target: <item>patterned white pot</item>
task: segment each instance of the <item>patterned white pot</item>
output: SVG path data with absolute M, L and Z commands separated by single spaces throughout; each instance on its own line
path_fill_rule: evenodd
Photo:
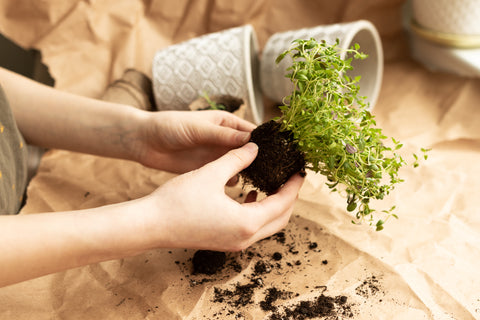
M 467 48 L 480 48 L 480 0 L 412 0 L 411 6 L 412 12 L 411 28 L 416 34 L 429 41 L 446 47 Z
M 412 56 L 431 70 L 446 72 L 468 77 L 480 77 L 480 0 L 408 0 L 404 12 L 404 25 L 409 34 Z
M 287 67 L 291 64 L 291 60 L 288 56 L 277 65 L 275 61 L 278 55 L 289 48 L 293 40 L 298 39 L 306 39 L 315 38 L 317 41 L 324 40 L 328 43 L 332 44 L 339 38 L 340 48 L 349 48 L 357 42 L 360 46 L 360 51 L 369 55 L 366 60 L 356 60 L 352 61 L 353 70 L 349 72 L 349 76 L 354 77 L 361 74 L 360 87 L 360 95 L 366 96 L 371 109 L 375 105 L 380 91 L 381 84 L 383 73 L 383 52 L 380 38 L 376 29 L 373 24 L 368 21 L 362 20 L 353 22 L 320 26 L 278 33 L 271 36 L 268 40 L 262 53 L 260 74 L 262 90 L 265 95 L 276 102 L 281 102 L 285 96 L 289 95 L 293 89 L 293 85 L 289 79 L 285 77 Z M 346 57 L 343 53 L 342 58 Z
M 429 29 L 445 33 L 471 35 L 480 35 L 480 0 L 412 0 L 413 18 L 422 26 Z
M 245 118 L 258 124 L 262 122 L 264 110 L 258 74 L 259 63 L 257 38 L 251 25 L 247 25 L 200 36 L 181 43 L 170 46 L 156 52 L 153 61 L 152 73 L 154 94 L 158 110 L 188 110 L 189 104 L 205 93 L 210 96 L 219 95 L 229 95 L 243 99 L 247 106 Z

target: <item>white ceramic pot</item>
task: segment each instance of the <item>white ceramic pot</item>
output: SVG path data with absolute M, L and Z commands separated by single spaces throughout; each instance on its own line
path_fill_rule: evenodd
M 353 22 L 320 26 L 278 33 L 271 36 L 268 40 L 262 53 L 260 74 L 262 90 L 265 95 L 276 102 L 281 102 L 285 96 L 289 95 L 293 89 L 293 85 L 289 79 L 285 77 L 287 67 L 291 64 L 291 60 L 288 56 L 277 65 L 275 62 L 276 57 L 289 48 L 293 40 L 314 38 L 318 41 L 324 40 L 331 45 L 339 38 L 339 47 L 346 49 L 351 47 L 357 42 L 360 46 L 360 51 L 368 55 L 368 58 L 364 60 L 352 60 L 353 70 L 348 73 L 351 78 L 361 74 L 360 87 L 360 95 L 367 97 L 366 101 L 370 104 L 370 108 L 373 108 L 378 98 L 382 81 L 383 71 L 383 52 L 380 38 L 376 29 L 372 23 L 362 20 Z M 346 58 L 344 53 L 341 58 Z
M 455 48 L 480 48 L 480 0 L 412 0 L 411 6 L 412 12 L 411 29 L 418 35 L 426 40 L 446 47 Z
M 262 123 L 264 110 L 258 74 L 259 63 L 258 58 L 258 46 L 253 27 L 249 25 L 238 27 L 200 36 L 181 43 L 170 46 L 156 52 L 153 60 L 152 77 L 156 105 L 159 110 L 189 110 L 188 105 L 205 93 L 210 96 L 219 95 L 230 95 L 238 98 L 242 98 L 247 106 L 245 113 L 245 118 L 257 124 Z
M 409 33 L 412 56 L 431 70 L 446 72 L 469 77 L 480 77 L 480 0 L 408 0 L 404 12 L 404 25 Z
M 412 3 L 413 16 L 414 20 L 424 27 L 428 29 L 445 33 L 469 35 L 480 35 L 480 0 L 413 0 Z

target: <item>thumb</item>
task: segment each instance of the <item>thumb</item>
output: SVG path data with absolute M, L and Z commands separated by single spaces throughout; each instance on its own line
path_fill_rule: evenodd
M 226 182 L 232 177 L 247 167 L 253 162 L 257 155 L 258 151 L 258 146 L 255 144 L 250 142 L 239 148 L 231 150 L 217 160 L 211 162 L 206 166 L 210 166 L 213 172 L 223 180 Z

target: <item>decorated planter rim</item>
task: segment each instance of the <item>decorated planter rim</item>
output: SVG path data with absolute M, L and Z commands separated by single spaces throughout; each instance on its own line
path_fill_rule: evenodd
M 304 35 L 308 38 L 314 38 L 318 41 L 325 40 L 330 43 L 334 42 L 337 37 L 340 41 L 339 47 L 344 49 L 349 48 L 355 43 L 360 43 L 360 51 L 370 55 L 366 60 L 353 60 L 352 65 L 354 69 L 348 72 L 354 75 L 361 75 L 360 86 L 360 96 L 366 96 L 371 110 L 374 106 L 379 96 L 383 74 L 383 51 L 380 37 L 377 30 L 373 24 L 366 20 L 358 20 L 350 22 L 325 25 L 288 31 L 277 33 L 271 36 L 266 43 L 262 58 L 261 83 L 264 94 L 276 102 L 281 102 L 283 98 L 289 94 L 293 88 L 289 79 L 284 77 L 285 71 L 290 59 L 283 59 L 279 65 L 275 65 L 274 58 L 275 57 L 290 47 L 292 41 L 299 38 L 305 38 Z M 340 57 L 345 58 L 346 53 L 342 52 Z
M 378 99 L 382 83 L 384 62 L 382 43 L 376 27 L 369 20 L 360 20 L 348 23 L 344 25 L 350 24 L 353 26 L 345 36 L 345 40 L 346 47 L 350 47 L 356 43 L 360 43 L 360 51 L 369 55 L 365 60 L 352 60 L 353 72 L 357 75 L 361 75 L 362 77 L 359 84 L 360 88 L 360 95 L 366 95 L 368 101 L 370 105 L 370 109 L 373 109 Z M 368 77 L 370 80 L 367 87 L 365 81 L 369 72 L 373 74 Z M 345 53 L 341 56 L 345 59 Z M 364 44 L 368 43 L 367 48 Z
M 437 44 L 448 47 L 461 48 L 465 49 L 480 48 L 480 35 L 476 35 L 458 34 L 448 33 L 432 30 L 422 26 L 413 18 L 410 23 L 411 30 L 424 39 Z
M 256 34 L 252 25 L 248 24 L 244 26 L 246 32 L 244 34 L 244 43 L 250 43 L 250 45 L 244 47 L 245 71 L 245 81 L 247 85 L 247 93 L 248 91 L 247 103 L 251 110 L 254 122 L 258 124 L 262 123 L 264 119 L 264 109 L 259 77 L 259 48 Z

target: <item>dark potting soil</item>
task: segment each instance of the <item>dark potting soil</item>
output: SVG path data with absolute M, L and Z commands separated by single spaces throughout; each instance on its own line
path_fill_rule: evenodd
M 305 161 L 303 153 L 297 149 L 297 145 L 293 140 L 293 134 L 289 131 L 280 131 L 281 125 L 275 121 L 271 120 L 260 125 L 252 132 L 250 141 L 256 143 L 259 148 L 258 155 L 251 165 L 240 173 L 246 182 L 252 185 L 259 190 L 271 195 L 278 190 L 291 176 L 298 172 L 305 176 Z M 228 95 L 210 96 L 210 100 L 214 102 L 225 110 L 232 113 L 239 109 L 244 102 L 242 99 Z M 213 108 L 204 97 L 198 100 L 199 106 L 199 110 L 209 110 Z
M 258 155 L 251 165 L 242 171 L 240 175 L 244 178 L 245 182 L 250 184 L 267 194 L 272 194 L 278 190 L 290 177 L 299 172 L 305 175 L 305 160 L 302 152 L 298 150 L 297 145 L 293 140 L 293 134 L 289 131 L 280 131 L 280 124 L 272 120 L 265 123 L 257 127 L 251 134 L 251 141 L 257 144 L 259 148 Z
M 193 274 L 203 274 L 212 275 L 216 273 L 222 269 L 225 265 L 226 261 L 226 253 L 222 252 L 207 250 L 199 250 L 194 253 L 192 261 L 193 265 Z

